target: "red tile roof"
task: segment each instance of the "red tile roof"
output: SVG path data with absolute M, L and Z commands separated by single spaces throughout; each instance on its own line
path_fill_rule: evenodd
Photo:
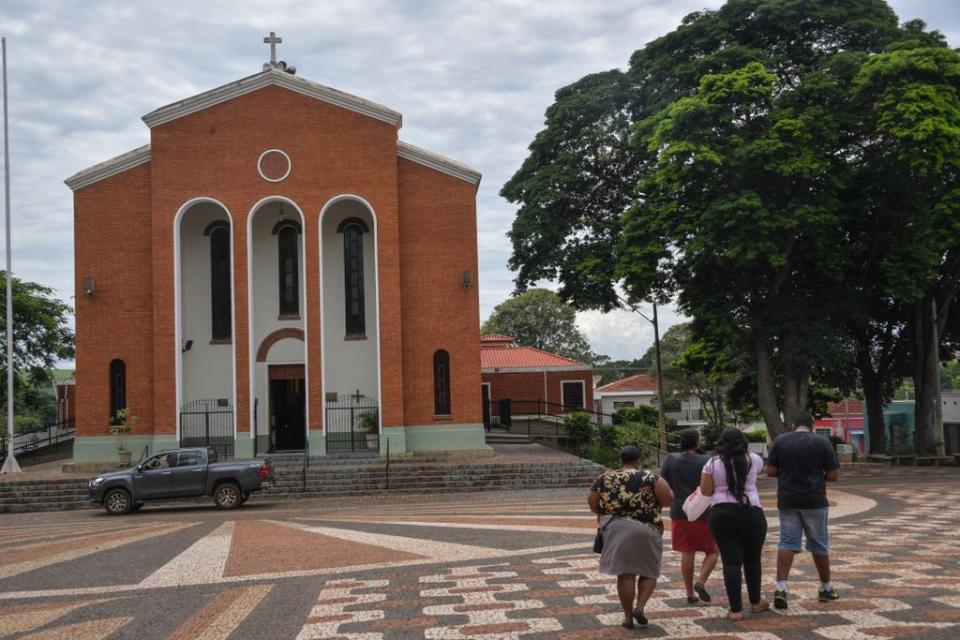
M 553 368 L 562 367 L 574 369 L 581 369 L 590 366 L 582 362 L 556 354 L 530 347 L 516 345 L 512 337 L 496 334 L 481 335 L 481 365 L 482 369 L 543 368 Z
M 843 400 L 838 403 L 830 402 L 827 406 L 827 413 L 833 416 L 839 416 L 848 413 L 863 413 L 863 405 L 862 401 L 848 398 Z
M 642 392 L 657 391 L 656 378 L 646 373 L 641 373 L 624 378 L 602 386 L 597 388 L 596 392 L 600 393 L 607 392 Z

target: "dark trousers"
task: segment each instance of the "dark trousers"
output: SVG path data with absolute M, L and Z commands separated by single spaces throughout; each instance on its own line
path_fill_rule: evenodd
M 762 509 L 758 507 L 747 507 L 731 504 L 719 504 L 710 508 L 709 525 L 720 551 L 723 568 L 724 583 L 731 611 L 738 612 L 742 611 L 742 575 L 745 576 L 750 604 L 759 604 L 761 597 L 761 554 L 767 531 L 767 522 Z

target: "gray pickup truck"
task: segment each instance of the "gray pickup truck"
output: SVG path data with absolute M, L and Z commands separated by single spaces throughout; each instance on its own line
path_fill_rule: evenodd
M 216 462 L 216 450 L 203 448 L 184 448 L 159 453 L 126 470 L 102 474 L 90 480 L 88 487 L 89 498 L 93 504 L 103 506 L 109 515 L 119 515 L 138 510 L 147 502 L 212 496 L 217 507 L 223 509 L 234 509 L 246 502 L 252 492 L 264 488 L 272 475 L 271 465 L 263 460 L 251 460 Z

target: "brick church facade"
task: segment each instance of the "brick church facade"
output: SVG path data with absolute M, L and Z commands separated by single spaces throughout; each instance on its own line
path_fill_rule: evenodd
M 310 454 L 391 449 L 391 454 L 485 449 L 482 423 L 477 278 L 476 192 L 481 175 L 468 167 L 399 140 L 400 113 L 304 79 L 273 63 L 257 74 L 150 112 L 144 117 L 150 144 L 78 173 L 65 182 L 74 191 L 77 355 L 75 463 L 116 460 L 117 444 L 107 431 L 110 422 L 134 422 L 126 446 L 136 459 L 146 446 L 155 451 L 182 445 L 215 445 L 240 458 L 269 451 L 309 450 Z

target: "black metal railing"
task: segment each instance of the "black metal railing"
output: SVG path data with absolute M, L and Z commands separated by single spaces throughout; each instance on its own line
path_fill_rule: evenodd
M 379 451 L 379 409 L 376 399 L 358 393 L 347 396 L 339 396 L 338 402 L 327 402 L 326 406 L 324 427 L 326 436 L 326 449 L 328 453 L 373 452 Z
M 591 414 L 591 421 L 596 427 L 614 424 L 616 420 L 615 416 L 572 404 L 563 404 L 550 402 L 538 399 L 530 400 L 499 399 L 488 403 L 489 419 L 491 425 L 510 429 L 517 420 L 526 425 L 528 432 L 531 426 L 539 423 L 550 424 L 553 437 L 562 437 L 562 424 L 568 414 L 574 412 L 585 412 Z M 543 435 L 552 435 L 545 432 Z
M 233 411 L 229 404 L 216 399 L 202 399 L 185 403 L 180 413 L 180 447 L 204 447 L 216 449 L 220 459 L 229 459 L 234 457 L 235 447 L 233 424 Z
M 26 455 L 60 451 L 61 448 L 65 448 L 75 439 L 75 420 L 72 419 L 49 424 L 45 426 L 16 431 L 13 436 L 13 454 L 18 457 Z M 0 437 L 0 458 L 5 457 L 7 453 L 7 442 L 9 438 L 4 425 L 3 433 Z

